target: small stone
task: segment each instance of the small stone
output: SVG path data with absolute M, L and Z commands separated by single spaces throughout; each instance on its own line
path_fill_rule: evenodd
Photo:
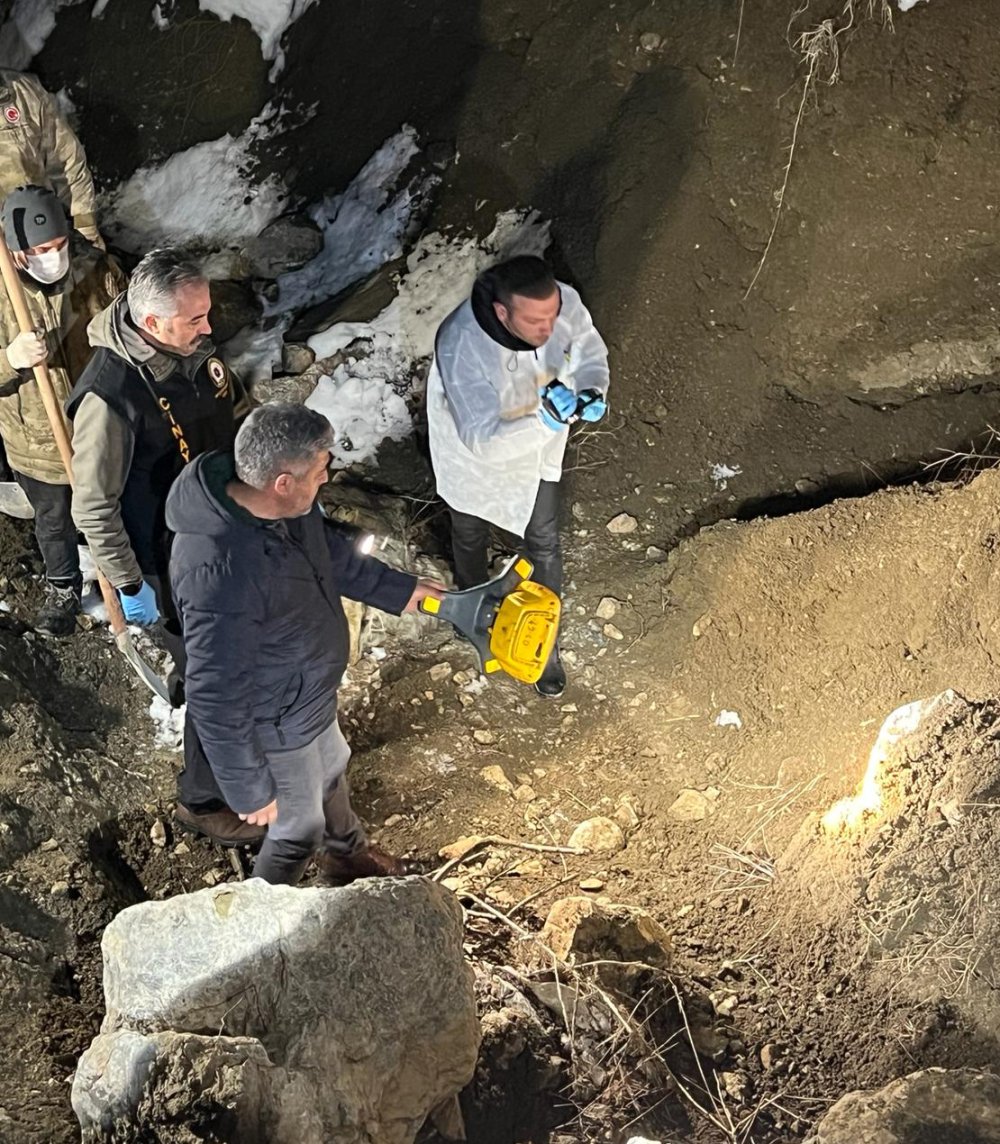
M 642 33 L 639 39 L 639 45 L 642 50 L 650 53 L 659 50 L 663 43 L 662 38 L 659 34 L 652 32 Z
M 70 891 L 70 887 L 67 881 L 60 880 L 52 884 L 50 890 L 50 894 L 55 897 L 64 897 L 68 895 Z
M 617 613 L 619 605 L 616 599 L 609 596 L 602 597 L 594 613 L 596 618 L 602 620 L 611 620 Z
M 405 817 L 401 814 L 392 814 L 384 822 L 384 827 L 391 827 L 405 821 Z
M 523 783 L 514 790 L 514 796 L 517 801 L 525 803 L 533 801 L 537 798 L 537 794 L 529 784 Z
M 709 613 L 704 613 L 694 624 L 692 628 L 692 636 L 697 639 L 701 637 L 713 623 L 713 616 Z
M 605 637 L 618 641 L 624 640 L 624 635 L 618 627 L 610 623 L 606 623 L 602 630 Z
M 648 746 L 644 746 L 640 751 L 641 757 L 648 758 L 657 758 L 658 754 L 656 750 Z
M 443 847 L 439 851 L 439 856 L 447 861 L 463 858 L 483 842 L 483 836 L 479 835 L 461 836 L 454 842 Z
M 794 482 L 795 491 L 800 495 L 806 496 L 815 494 L 819 492 L 821 487 L 816 481 L 806 478 L 802 478 Z
M 629 795 L 624 795 L 619 800 L 618 805 L 614 813 L 614 819 L 626 833 L 636 828 L 640 821 L 638 813 Z
M 489 784 L 506 793 L 513 795 L 515 789 L 513 784 L 506 775 L 502 767 L 498 765 L 491 765 L 483 768 L 479 773 L 482 779 Z
M 593 853 L 608 853 L 623 850 L 626 844 L 622 829 L 616 822 L 607 817 L 597 816 L 579 824 L 569 838 L 569 846 L 582 849 Z
M 478 729 L 473 732 L 473 737 L 476 742 L 483 745 L 490 745 L 495 743 L 495 736 L 490 730 Z
M 781 1055 L 781 1049 L 777 1044 L 771 1043 L 766 1043 L 760 1049 L 759 1054 L 762 1066 L 767 1070 L 771 1069 Z
M 223 877 L 222 871 L 215 868 L 212 868 L 204 873 L 201 880 L 208 886 L 215 886 Z
M 159 848 L 165 848 L 167 841 L 166 827 L 162 820 L 157 819 L 153 824 L 150 830 L 150 837 L 153 845 Z
M 174 856 L 181 855 L 185 855 L 190 853 L 190 848 L 185 842 L 181 841 L 174 847 L 173 852 Z
M 645 551 L 645 556 L 647 560 L 656 563 L 663 563 L 667 558 L 667 554 L 665 550 L 656 546 L 648 546 Z
M 39 849 L 44 852 L 50 852 L 58 849 L 58 842 L 53 838 L 49 838 L 41 843 Z
M 606 526 L 608 531 L 614 535 L 625 535 L 634 532 L 638 526 L 638 522 L 636 518 L 627 513 L 623 512 L 610 519 Z
M 568 703 L 560 706 L 560 711 L 563 713 L 577 713 L 579 707 L 574 703 Z
M 727 1095 L 736 1102 L 740 1103 L 745 1099 L 748 1088 L 748 1079 L 745 1074 L 736 1072 L 723 1071 L 719 1075 Z
M 676 821 L 701 821 L 714 812 L 714 801 L 718 794 L 717 790 L 714 797 L 709 797 L 707 793 L 690 788 L 686 788 L 681 790 L 677 797 L 668 809 L 667 814 Z
M 448 661 L 443 661 L 432 666 L 429 670 L 430 679 L 435 682 L 440 682 L 447 678 L 451 675 L 452 669 L 451 665 Z
M 587 512 L 581 502 L 574 502 L 571 509 L 572 515 L 576 520 L 584 520 Z
M 589 877 L 580 881 L 579 888 L 587 892 L 598 892 L 604 888 L 605 882 L 599 878 L 593 877 Z

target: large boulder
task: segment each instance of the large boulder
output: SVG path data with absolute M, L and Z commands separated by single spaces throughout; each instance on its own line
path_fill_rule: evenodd
M 106 929 L 103 942 L 106 1013 L 101 1032 L 79 1062 L 71 1097 L 85 1140 L 197 1140 L 199 1124 L 225 1124 L 225 1139 L 277 1144 L 410 1144 L 427 1117 L 454 1097 L 473 1075 L 480 1039 L 471 971 L 463 956 L 461 909 L 448 890 L 423 879 L 373 879 L 338 890 L 275 887 L 255 879 L 125 909 Z
M 1000 1144 L 1000 1077 L 970 1069 L 948 1070 L 932 1068 L 895 1080 L 880 1090 L 851 1092 L 837 1101 L 819 1123 L 805 1144 L 928 1144 L 931 1140 L 958 1144 Z

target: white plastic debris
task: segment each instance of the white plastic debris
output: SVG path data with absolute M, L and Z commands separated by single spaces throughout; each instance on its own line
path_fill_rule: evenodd
M 723 709 L 715 719 L 715 725 L 722 727 L 732 726 L 739 730 L 742 728 L 742 722 L 738 713 L 734 711 Z
M 710 473 L 712 479 L 719 491 L 723 491 L 727 488 L 729 480 L 741 474 L 742 470 L 739 465 L 733 466 L 720 463 L 712 466 Z

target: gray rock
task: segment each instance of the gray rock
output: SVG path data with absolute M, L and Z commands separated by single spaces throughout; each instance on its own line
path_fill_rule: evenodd
M 284 344 L 282 355 L 282 369 L 287 374 L 298 375 L 303 373 L 316 361 L 316 353 L 306 345 L 292 342 Z
M 339 323 L 363 323 L 372 321 L 393 301 L 398 291 L 398 279 L 406 270 L 406 259 L 396 259 L 385 264 L 366 278 L 352 284 L 330 299 L 317 304 L 300 315 L 288 333 L 289 340 L 303 341 Z
M 107 1138 L 109 1124 L 148 1133 L 159 1126 L 200 1123 L 225 1114 L 228 1138 L 278 1144 L 410 1144 L 432 1110 L 454 1097 L 473 1075 L 480 1037 L 470 970 L 463 957 L 461 909 L 449 891 L 424 879 L 379 879 L 336 890 L 276 887 L 255 879 L 127 908 L 106 928 L 103 941 L 106 1014 L 100 1035 L 80 1060 L 71 1097 L 87 1143 Z
M 1000 1144 L 1000 1076 L 969 1069 L 949 1070 L 932 1068 L 895 1080 L 880 1090 L 850 1092 L 837 1101 L 819 1123 L 806 1144 L 920 1144 L 923 1140 L 967 1141 L 971 1144 Z
M 316 223 L 306 216 L 297 215 L 278 218 L 248 243 L 242 252 L 241 256 L 249 276 L 267 279 L 276 279 L 279 275 L 299 268 L 307 263 L 323 248 L 323 235 Z

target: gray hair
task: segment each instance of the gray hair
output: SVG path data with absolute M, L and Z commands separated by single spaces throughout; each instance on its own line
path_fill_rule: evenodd
M 284 471 L 300 477 L 316 459 L 318 453 L 334 446 L 334 431 L 329 421 L 321 414 L 302 405 L 288 402 L 275 402 L 259 406 L 251 412 L 238 431 L 234 446 L 236 474 L 241 481 L 258 490 L 265 489 Z
M 184 287 L 205 282 L 205 274 L 187 251 L 179 248 L 158 248 L 147 253 L 134 269 L 127 290 L 127 298 L 129 313 L 134 322 L 142 323 L 146 317 L 151 315 L 161 319 L 169 319 L 177 313 L 176 294 Z

